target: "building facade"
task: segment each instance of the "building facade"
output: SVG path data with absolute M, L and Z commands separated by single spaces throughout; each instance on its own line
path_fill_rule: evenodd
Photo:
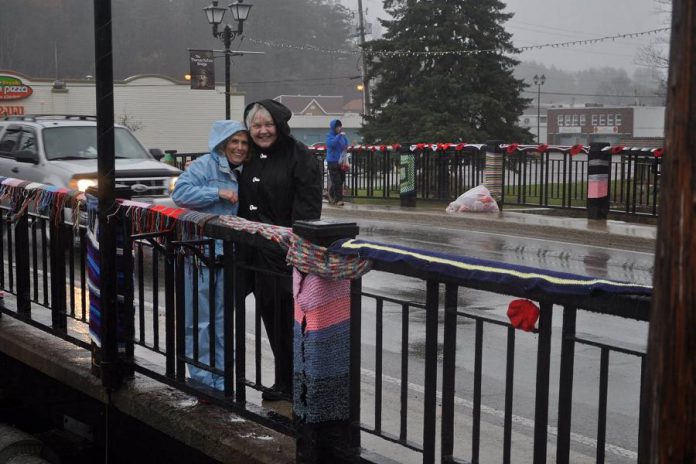
M 593 106 L 592 107 L 550 108 L 548 112 L 548 143 L 556 145 L 569 145 L 580 144 L 587 145 L 593 142 L 605 142 L 613 144 L 634 145 L 640 140 L 644 144 L 663 146 L 664 140 L 664 125 L 665 107 L 615 107 Z
M 172 149 L 181 152 L 207 152 L 208 134 L 213 122 L 225 117 L 224 85 L 218 86 L 213 90 L 192 90 L 187 81 L 176 81 L 167 77 L 155 75 L 141 75 L 114 82 L 114 120 L 131 128 L 139 140 L 148 148 Z M 15 115 L 44 114 L 73 114 L 96 115 L 95 83 L 93 79 L 78 79 L 60 80 L 31 78 L 16 72 L 0 70 L 0 117 Z M 233 93 L 231 97 L 231 118 L 241 120 L 245 102 L 243 94 Z M 23 92 L 11 92 L 11 90 L 23 90 Z
M 352 144 L 360 143 L 362 139 L 358 133 L 362 123 L 362 116 L 354 110 L 352 105 L 344 103 L 344 96 L 312 96 L 290 95 L 280 95 L 275 99 L 289 108 L 293 114 L 289 124 L 295 138 L 307 145 L 318 143 L 325 143 L 330 121 L 334 119 L 341 120 L 346 136 Z

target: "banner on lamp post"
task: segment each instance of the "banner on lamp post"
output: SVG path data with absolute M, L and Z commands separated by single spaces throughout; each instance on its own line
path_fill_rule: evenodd
M 191 78 L 190 83 L 190 88 L 196 90 L 215 90 L 215 70 L 213 52 L 212 50 L 189 50 L 190 58 L 190 74 Z

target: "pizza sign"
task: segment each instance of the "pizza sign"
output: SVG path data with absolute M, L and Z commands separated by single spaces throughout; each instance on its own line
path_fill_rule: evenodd
M 0 76 L 0 101 L 5 100 L 17 100 L 26 98 L 33 94 L 33 90 L 30 86 L 23 84 L 21 80 L 10 76 Z

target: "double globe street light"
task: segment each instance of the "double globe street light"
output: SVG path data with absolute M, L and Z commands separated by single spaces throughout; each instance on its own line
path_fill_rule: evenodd
M 227 9 L 218 6 L 218 0 L 213 0 L 211 5 L 203 9 L 206 14 L 208 22 L 212 25 L 212 34 L 223 42 L 225 49 L 225 119 L 230 120 L 230 68 L 231 64 L 230 60 L 231 54 L 230 49 L 232 41 L 235 37 L 243 32 L 243 24 L 247 19 L 252 5 L 239 0 L 229 5 L 228 7 L 232 14 L 233 18 L 237 23 L 237 27 L 235 31 L 227 23 L 222 31 L 218 31 L 218 27 L 222 22 Z

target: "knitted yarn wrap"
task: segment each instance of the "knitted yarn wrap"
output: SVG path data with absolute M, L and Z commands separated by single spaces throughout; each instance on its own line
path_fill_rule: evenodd
M 278 244 L 287 251 L 286 262 L 302 272 L 316 275 L 328 280 L 354 279 L 363 275 L 371 270 L 373 261 L 356 256 L 343 256 L 336 253 L 329 252 L 327 248 L 316 245 L 300 237 L 293 232 L 291 228 L 249 221 L 235 216 L 220 216 L 219 220 L 224 224 L 238 231 L 254 234 L 258 234 Z

